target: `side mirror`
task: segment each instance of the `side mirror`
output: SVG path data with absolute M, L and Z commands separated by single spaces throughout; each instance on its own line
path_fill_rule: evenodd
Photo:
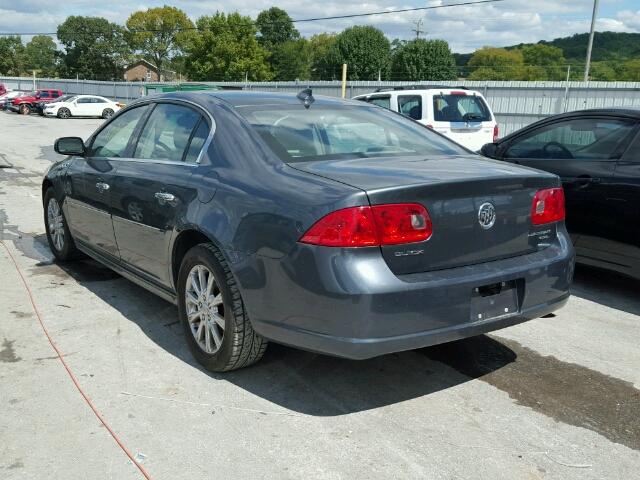
M 86 151 L 86 148 L 83 141 L 80 137 L 63 137 L 58 139 L 57 139 L 54 145 L 54 149 L 56 153 L 63 155 L 84 156 Z
M 481 155 L 482 155 L 489 158 L 497 158 L 497 154 L 498 146 L 496 143 L 487 143 L 482 147 L 480 151 Z

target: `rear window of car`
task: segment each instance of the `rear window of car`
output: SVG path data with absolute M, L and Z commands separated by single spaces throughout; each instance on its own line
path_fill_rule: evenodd
M 275 153 L 285 162 L 358 158 L 413 156 L 461 155 L 469 153 L 453 142 L 432 132 L 424 127 L 388 110 L 372 108 L 368 106 L 342 105 L 314 105 L 307 109 L 300 105 L 253 105 L 235 107 L 258 132 Z
M 434 95 L 433 99 L 434 121 L 453 122 L 465 122 L 492 121 L 492 116 L 486 104 L 481 97 L 475 95 L 459 94 L 441 94 L 439 95 Z

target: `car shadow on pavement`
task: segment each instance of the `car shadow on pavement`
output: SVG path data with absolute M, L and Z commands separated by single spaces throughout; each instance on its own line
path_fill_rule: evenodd
M 574 278 L 574 282 L 572 286 L 572 295 L 615 309 L 623 311 L 635 315 L 640 315 L 640 281 L 610 271 L 582 265 L 577 265 Z
M 304 351 L 270 343 L 264 358 L 259 363 L 247 368 L 222 374 L 207 372 L 195 361 L 188 349 L 175 307 L 123 278 L 91 259 L 86 259 L 59 265 L 50 261 L 40 262 L 31 273 L 57 276 L 60 280 L 70 277 L 121 313 L 124 317 L 133 322 L 155 343 L 182 361 L 206 373 L 213 378 L 230 382 L 249 392 L 283 408 L 304 414 L 319 416 L 333 416 L 369 410 L 399 403 L 450 388 L 501 368 L 516 360 L 517 355 L 509 348 L 487 335 L 420 350 L 397 353 L 362 361 L 353 361 Z M 461 365 L 469 365 L 468 370 L 461 370 Z

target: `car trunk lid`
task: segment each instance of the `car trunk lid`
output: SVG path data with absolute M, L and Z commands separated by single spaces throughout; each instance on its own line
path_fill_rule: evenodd
M 555 176 L 510 164 L 469 156 L 426 159 L 413 157 L 301 162 L 289 164 L 295 168 L 341 182 L 365 190 L 372 205 L 395 203 L 420 203 L 428 209 L 433 225 L 433 236 L 425 242 L 398 245 L 382 246 L 382 253 L 391 270 L 397 274 L 414 273 L 480 263 L 529 253 L 538 249 L 555 236 L 555 227 L 546 225 L 536 227 L 531 224 L 531 209 L 534 195 L 539 189 L 556 187 L 560 184 Z M 486 210 L 495 209 L 495 220 L 492 225 L 482 224 L 480 211 L 484 208 L 486 221 Z

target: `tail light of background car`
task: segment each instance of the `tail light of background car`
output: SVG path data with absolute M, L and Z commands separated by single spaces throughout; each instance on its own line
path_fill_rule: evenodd
M 532 225 L 541 225 L 560 221 L 565 219 L 565 203 L 564 192 L 562 188 L 551 188 L 537 191 L 534 197 L 531 212 Z
M 338 210 L 327 215 L 319 220 L 301 237 L 300 242 L 315 245 L 334 247 L 358 247 L 391 245 L 420 242 L 428 240 L 433 232 L 431 219 L 425 207 L 419 204 L 390 204 L 354 207 Z
M 493 132 L 493 142 L 495 142 L 498 140 L 499 136 L 499 127 L 497 123 L 494 127 Z

